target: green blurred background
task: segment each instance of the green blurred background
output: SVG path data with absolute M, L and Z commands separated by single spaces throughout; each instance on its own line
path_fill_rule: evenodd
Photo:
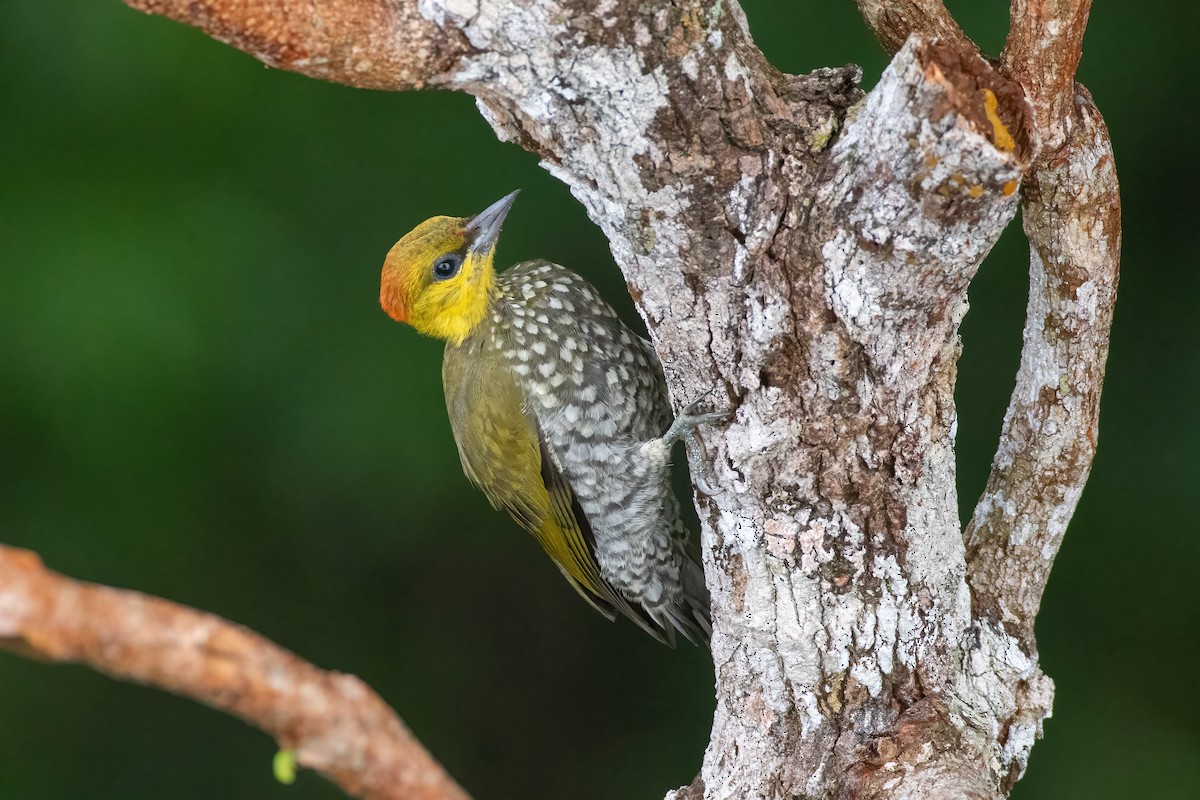
M 543 256 L 577 268 L 634 319 L 605 242 L 564 188 L 517 147 L 498 143 L 466 95 L 362 92 L 276 71 L 178 24 L 133 13 L 115 0 L 3 0 L 0 24 L 0 540 L 38 550 L 52 567 L 75 576 L 163 595 L 247 624 L 320 665 L 360 674 L 388 700 L 477 798 L 655 798 L 697 772 L 712 713 L 711 666 L 700 649 L 666 650 L 627 624 L 608 625 L 576 598 L 536 547 L 462 478 L 440 396 L 440 346 L 391 322 L 377 308 L 378 266 L 393 240 L 432 213 L 471 214 L 517 186 L 524 191 L 501 240 L 502 263 Z M 1193 28 L 1167 0 L 1096 4 L 1081 73 L 1111 125 L 1125 199 L 1125 260 L 1097 463 L 1051 580 L 1038 630 L 1044 667 L 1058 683 L 1056 709 L 1014 798 L 1195 798 L 1200 755 L 1196 579 L 1200 528 L 1192 514 L 1200 446 L 1195 191 Z M 336 790 L 309 772 L 288 788 L 271 778 L 272 742 L 257 731 L 191 702 L 103 678 L 82 668 L 41 665 L 0 654 L 0 798 L 337 798 Z M 982 487 L 1018 357 L 1025 289 L 1025 246 L 1015 225 L 990 257 L 972 289 L 960 383 L 960 484 L 968 511 Z M 849 3 L 752 1 L 746 8 L 759 44 L 787 72 L 858 61 L 871 85 L 886 61 Z M 965 28 L 992 54 L 1003 44 L 1005 2 L 952 3 Z

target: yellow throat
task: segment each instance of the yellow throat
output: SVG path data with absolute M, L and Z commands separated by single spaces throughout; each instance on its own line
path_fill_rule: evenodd
M 420 333 L 460 344 L 475 329 L 486 313 L 495 283 L 494 252 L 501 226 L 518 193 L 514 191 L 474 217 L 464 218 L 437 216 L 423 222 L 399 240 L 387 254 L 381 274 L 380 304 L 392 319 L 409 324 Z

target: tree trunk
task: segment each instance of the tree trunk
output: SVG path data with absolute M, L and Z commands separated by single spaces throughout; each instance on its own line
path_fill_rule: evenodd
M 606 235 L 663 363 L 676 407 L 713 389 L 712 402 L 735 412 L 731 424 L 701 432 L 712 493 L 697 496 L 707 579 L 712 592 L 717 712 L 701 775 L 675 798 L 996 798 L 1018 779 L 1052 704 L 1053 684 L 1039 669 L 1032 629 L 1045 581 L 1090 466 L 1117 271 L 1120 229 L 1115 172 L 1103 120 L 1073 77 L 1089 3 L 1084 0 L 1013 0 L 1014 27 L 999 65 L 984 60 L 937 0 L 859 0 L 867 22 L 896 56 L 873 91 L 862 97 L 854 67 L 787 76 L 772 68 L 753 44 L 740 8 L 730 0 L 682 0 L 666 5 L 622 0 L 312 0 L 125 0 L 133 7 L 186 21 L 274 66 L 352 85 L 396 90 L 435 86 L 470 92 L 499 137 L 531 150 L 566 184 Z M 955 375 L 967 289 L 981 261 L 1022 204 L 1031 246 L 1031 291 L 1022 362 L 991 479 L 964 538 L 955 489 Z

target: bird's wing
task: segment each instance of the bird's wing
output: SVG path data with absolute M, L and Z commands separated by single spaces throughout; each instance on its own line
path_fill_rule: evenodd
M 595 566 L 595 539 L 586 517 L 569 483 L 557 465 L 543 437 L 539 436 L 542 478 L 549 497 L 552 525 L 559 530 L 578 530 L 587 548 L 580 556 L 585 557 L 588 564 Z M 621 613 L 657 640 L 670 646 L 674 646 L 674 631 L 661 629 L 639 606 L 631 605 L 602 578 L 596 569 L 595 578 L 602 592 L 592 590 L 590 584 L 586 588 L 555 558 L 567 579 L 592 606 L 610 620 L 614 619 L 616 612 Z M 571 536 L 572 543 L 577 540 Z
M 495 507 L 505 509 L 515 521 L 532 534 L 583 598 L 610 620 L 620 611 L 657 639 L 664 636 L 639 610 L 635 610 L 602 578 L 594 554 L 594 537 L 569 483 L 552 457 L 532 415 L 524 407 L 524 396 L 504 364 L 491 361 L 480 353 L 466 354 L 459 348 L 447 347 L 443 365 L 443 380 L 448 411 L 465 475 L 481 489 Z
M 448 414 L 459 451 L 463 469 L 468 478 L 485 493 L 494 506 L 507 510 L 519 524 L 531 531 L 539 529 L 549 510 L 549 499 L 539 477 L 541 456 L 533 425 L 523 410 L 521 393 L 503 365 L 489 361 L 478 353 L 462 354 L 462 348 L 447 346 L 443 365 L 443 380 Z

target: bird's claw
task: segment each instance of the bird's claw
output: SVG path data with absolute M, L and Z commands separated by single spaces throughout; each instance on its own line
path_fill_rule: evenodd
M 710 390 L 685 406 L 672 423 L 664 437 L 667 444 L 672 446 L 676 441 L 684 440 L 686 444 L 694 483 L 700 493 L 710 497 L 715 493 L 711 480 L 711 470 L 708 465 L 703 445 L 696 433 L 699 426 L 728 421 L 732 415 L 730 411 L 724 411 L 697 413 L 702 403 L 714 390 Z
M 710 390 L 700 397 L 690 402 L 673 421 L 664 438 L 670 446 L 681 439 L 692 439 L 695 429 L 702 425 L 714 424 L 728 420 L 731 416 L 730 411 L 724 411 L 697 413 L 698 409 L 706 398 L 714 391 Z

